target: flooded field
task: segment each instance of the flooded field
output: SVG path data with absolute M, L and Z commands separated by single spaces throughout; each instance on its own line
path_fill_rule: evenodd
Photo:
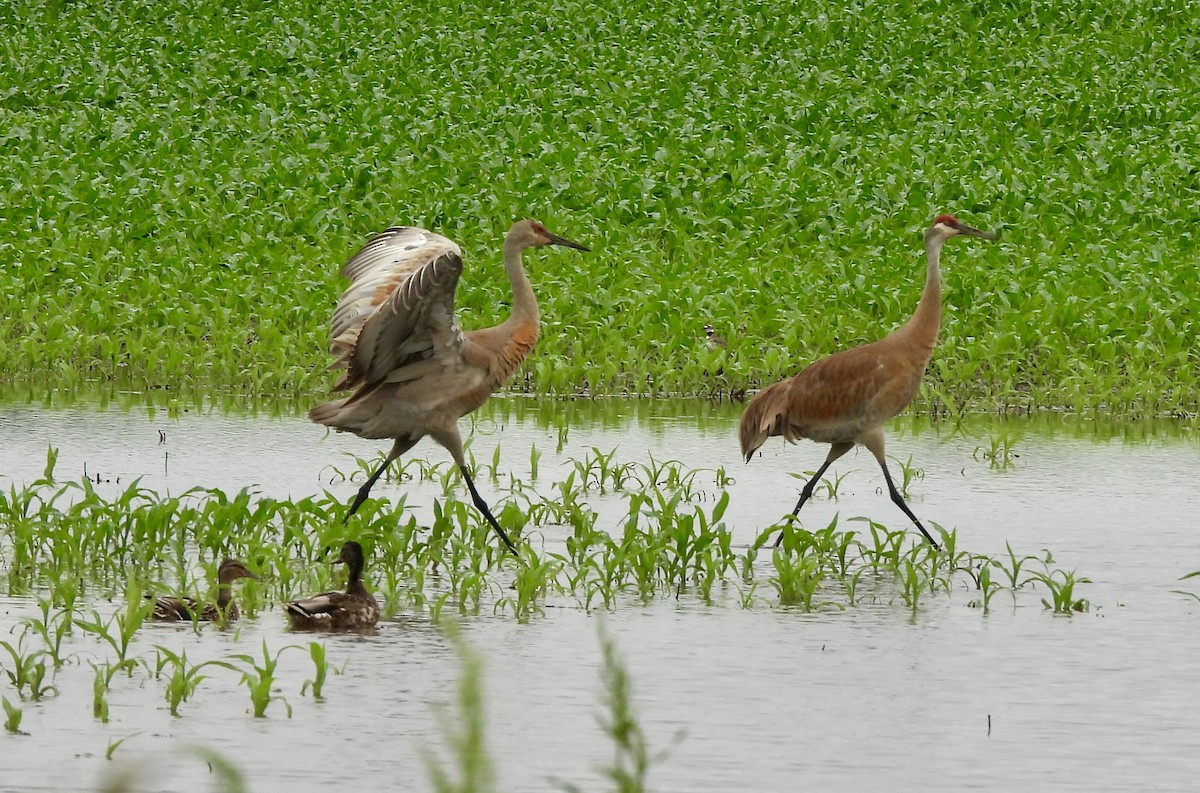
M 1055 567 L 1091 579 L 1078 592 L 1090 607 L 1067 617 L 1042 606 L 1044 592 L 1000 593 L 984 614 L 967 579 L 911 609 L 895 598 L 810 610 L 782 606 L 767 586 L 746 604 L 734 591 L 711 606 L 688 594 L 589 610 L 566 598 L 548 598 L 544 612 L 524 621 L 486 607 L 459 620 L 464 639 L 485 661 L 486 742 L 499 790 L 611 790 L 602 769 L 613 760 L 613 743 L 603 728 L 600 622 L 614 638 L 633 684 L 632 697 L 652 750 L 666 752 L 648 776 L 655 791 L 1130 789 L 1191 790 L 1200 767 L 1194 748 L 1200 713 L 1194 670 L 1200 647 L 1196 625 L 1200 579 L 1178 580 L 1200 566 L 1195 516 L 1200 510 L 1200 448 L 1194 431 L 1165 422 L 1113 425 L 1047 415 L 1030 419 L 973 418 L 959 426 L 910 418 L 893 423 L 888 440 L 894 474 L 910 467 L 909 504 L 922 520 L 957 532 L 958 545 L 978 554 L 1051 554 Z M 231 628 L 144 625 L 130 647 L 147 665 L 109 681 L 107 723 L 93 716 L 95 668 L 113 655 L 96 637 L 76 629 L 65 641 L 70 658 L 52 679 L 55 695 L 24 701 L 6 680 L 0 692 L 24 711 L 19 735 L 0 735 L 0 788 L 23 790 L 97 790 L 122 773 L 133 790 L 221 789 L 216 771 L 188 747 L 212 749 L 242 772 L 250 791 L 353 783 L 367 788 L 430 790 L 427 753 L 447 757 L 441 706 L 454 700 L 461 659 L 426 609 L 400 608 L 371 635 L 318 636 L 290 632 L 278 608 L 267 607 Z M 0 488 L 22 488 L 42 476 L 48 447 L 58 449 L 57 479 L 89 478 L 99 493 L 120 493 L 136 479 L 155 493 L 179 495 L 196 486 L 288 500 L 330 494 L 347 503 L 357 488 L 353 455 L 372 458 L 384 445 L 325 433 L 302 418 L 154 410 L 135 404 L 44 409 L 31 404 L 0 405 Z M 694 402 L 539 402 L 497 398 L 476 417 L 470 450 L 480 464 L 498 459 L 498 475 L 478 477 L 483 496 L 501 505 L 517 481 L 549 495 L 590 454 L 647 467 L 672 459 L 696 473 L 689 499 L 703 505 L 729 494 L 722 521 L 743 550 L 794 505 L 802 474 L 819 466 L 826 447 L 773 441 L 747 466 L 739 460 L 734 427 L 741 408 Z M 822 489 L 800 516 L 810 530 L 832 522 L 867 532 L 865 517 L 899 530 L 907 523 L 887 496 L 874 459 L 862 451 L 835 464 L 836 498 Z M 192 663 L 247 654 L 262 660 L 264 644 L 278 660 L 274 703 L 256 720 L 240 671 L 215 665 L 173 718 L 152 670 L 158 647 L 186 653 Z M 445 497 L 438 482 L 380 482 L 374 497 L 406 500 L 419 522 L 433 520 L 432 503 Z M 38 616 L 36 592 L 0 598 L 0 637 L 15 643 L 24 618 Z M 618 493 L 588 493 L 600 529 L 618 531 L 628 506 Z M 301 690 L 315 671 L 307 647 L 323 641 L 333 668 L 320 702 Z M 526 536 L 541 548 L 562 549 L 570 531 L 548 524 Z M 81 608 L 111 615 L 121 604 L 94 597 Z M 447 455 L 427 440 L 412 452 L 435 463 Z

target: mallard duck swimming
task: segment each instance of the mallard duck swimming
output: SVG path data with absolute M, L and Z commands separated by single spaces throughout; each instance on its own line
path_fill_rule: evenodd
M 259 577 L 248 570 L 242 561 L 231 558 L 224 558 L 218 569 L 218 594 L 216 603 L 199 604 L 195 598 L 166 596 L 155 598 L 151 619 L 167 621 L 189 621 L 193 620 L 210 621 L 235 620 L 239 618 L 239 612 L 232 595 L 232 582 L 241 578 L 259 579 Z
M 375 625 L 379 614 L 379 606 L 375 599 L 366 588 L 361 579 L 364 562 L 362 547 L 357 542 L 349 541 L 343 545 L 340 555 L 336 561 L 346 563 L 348 571 L 348 581 L 345 593 L 336 591 L 323 593 L 301 600 L 287 602 L 282 606 L 294 629 L 338 629 L 371 627 Z

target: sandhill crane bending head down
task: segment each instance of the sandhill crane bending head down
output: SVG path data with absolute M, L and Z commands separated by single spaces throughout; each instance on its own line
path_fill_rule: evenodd
M 476 506 L 511 551 L 517 550 L 478 492 L 467 468 L 457 420 L 482 405 L 493 391 L 506 382 L 537 341 L 539 313 L 535 295 L 521 262 L 523 250 L 552 244 L 586 251 L 590 249 L 550 232 L 536 220 L 520 220 L 511 227 L 504 240 L 504 265 L 513 293 L 510 318 L 495 327 L 463 332 L 454 315 L 454 293 L 463 268 L 460 247 L 445 237 L 414 227 L 391 227 L 373 237 L 340 270 L 351 282 L 335 309 L 331 324 L 331 351 L 338 357 L 332 367 L 347 370 L 334 389 L 355 391 L 350 397 L 320 404 L 309 411 L 310 420 L 369 439 L 394 438 L 394 444 L 382 464 L 362 486 L 345 518 L 354 514 L 388 465 L 427 435 L 448 450 L 460 470 Z
M 941 303 L 939 262 L 942 245 L 950 238 L 962 235 L 994 240 L 997 236 L 963 224 L 952 215 L 939 215 L 925 233 L 927 268 L 925 287 L 915 312 L 904 325 L 876 342 L 839 352 L 811 364 L 794 376 L 769 386 L 754 397 L 741 418 L 739 428 L 741 450 L 747 462 L 769 436 L 781 435 L 791 443 L 806 438 L 832 445 L 824 462 L 803 488 L 792 515 L 798 513 L 829 466 L 857 444 L 866 447 L 881 465 L 891 498 L 916 525 L 936 549 L 937 543 L 908 507 L 892 479 L 886 463 L 883 423 L 904 409 L 916 393 L 937 340 L 940 323 Z M 782 531 L 775 545 L 782 541 Z

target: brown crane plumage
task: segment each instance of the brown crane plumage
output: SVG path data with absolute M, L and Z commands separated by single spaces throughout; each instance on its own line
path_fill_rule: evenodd
M 789 443 L 805 438 L 832 445 L 824 462 L 804 487 L 792 514 L 796 516 L 829 466 L 857 445 L 866 446 L 881 466 L 891 498 L 937 549 L 937 543 L 905 503 L 892 478 L 886 462 L 883 423 L 904 409 L 916 393 L 937 341 L 941 315 L 940 252 L 945 241 L 959 234 L 994 240 L 997 236 L 965 225 L 951 215 L 939 215 L 924 235 L 927 258 L 926 284 L 916 310 L 907 323 L 878 341 L 839 352 L 813 363 L 794 376 L 765 388 L 754 397 L 739 421 L 740 450 L 748 463 L 756 450 L 771 436 L 782 435 Z M 782 531 L 775 545 L 782 541 Z
M 443 236 L 413 227 L 392 227 L 371 238 L 340 270 L 351 282 L 335 309 L 331 324 L 331 351 L 338 357 L 332 367 L 347 370 L 334 389 L 355 391 L 350 397 L 320 404 L 309 411 L 311 421 L 371 439 L 391 438 L 395 441 L 384 461 L 360 489 L 345 518 L 353 516 L 387 466 L 427 435 L 449 451 L 462 474 L 474 503 L 510 550 L 517 551 L 479 494 L 468 470 L 457 420 L 482 405 L 493 391 L 507 381 L 538 339 L 539 312 L 535 295 L 521 262 L 522 252 L 531 247 L 558 245 L 588 251 L 586 247 L 553 234 L 535 220 L 516 221 L 504 239 L 504 264 L 513 292 L 511 317 L 496 327 L 462 332 L 454 316 L 454 293 L 463 268 L 460 247 Z

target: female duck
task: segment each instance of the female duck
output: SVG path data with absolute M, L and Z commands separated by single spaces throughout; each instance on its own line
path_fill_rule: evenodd
M 232 595 L 232 582 L 241 578 L 259 579 L 259 577 L 248 570 L 242 561 L 231 558 L 224 558 L 218 569 L 218 593 L 216 603 L 199 603 L 195 598 L 166 596 L 155 598 L 151 618 L 164 621 L 230 621 L 239 619 L 239 611 Z
M 364 562 L 363 551 L 358 542 L 348 541 L 343 545 L 341 553 L 336 561 L 347 564 L 348 574 L 348 584 L 345 592 L 327 592 L 304 599 L 285 603 L 283 608 L 293 628 L 302 629 L 334 629 L 365 628 L 374 626 L 379 616 L 379 607 L 375 599 L 365 587 L 361 578 Z

